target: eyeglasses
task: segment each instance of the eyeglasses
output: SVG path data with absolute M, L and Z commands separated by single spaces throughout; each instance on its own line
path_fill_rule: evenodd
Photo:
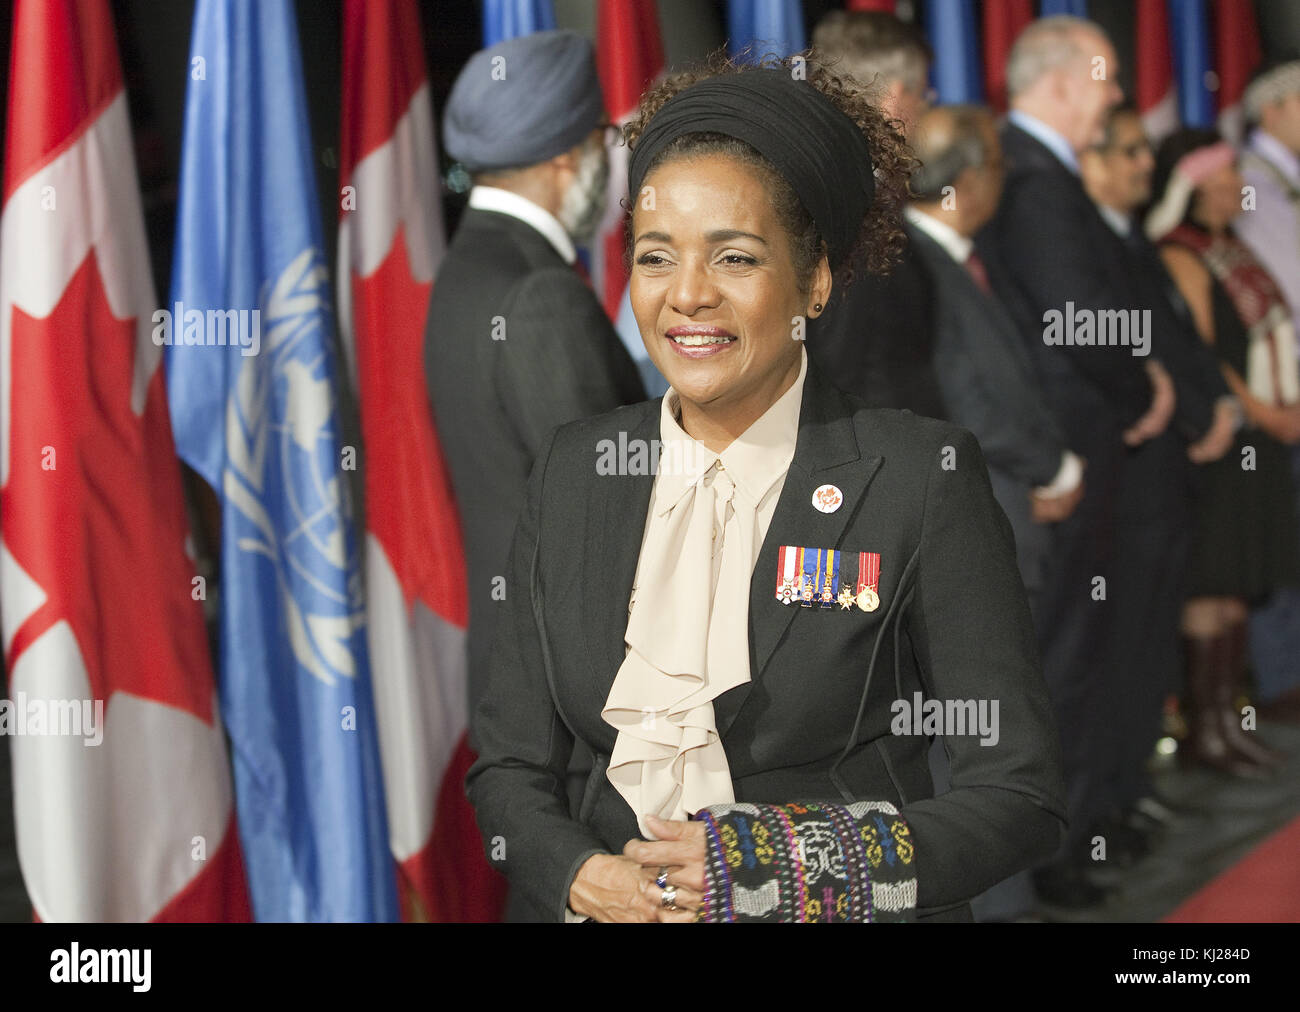
M 1122 146 L 1106 145 L 1099 146 L 1095 149 L 1101 154 L 1115 152 L 1132 161 L 1143 154 L 1153 154 L 1153 148 L 1148 140 L 1144 139 Z

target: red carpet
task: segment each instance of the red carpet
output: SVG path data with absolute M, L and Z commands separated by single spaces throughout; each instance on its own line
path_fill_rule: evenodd
M 1167 922 L 1300 922 L 1300 818 L 1296 818 L 1194 894 L 1163 920 Z

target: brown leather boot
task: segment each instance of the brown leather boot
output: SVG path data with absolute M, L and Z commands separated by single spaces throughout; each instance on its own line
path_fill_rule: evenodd
M 1186 661 L 1186 721 L 1189 734 L 1179 753 L 1187 762 L 1206 766 L 1235 777 L 1258 780 L 1268 778 L 1272 769 L 1248 759 L 1230 747 L 1224 734 L 1222 715 L 1216 701 L 1216 687 L 1221 678 L 1218 672 L 1223 666 L 1224 636 L 1208 637 L 1184 637 Z
M 1216 684 L 1217 709 L 1221 716 L 1224 736 L 1230 748 L 1250 761 L 1275 769 L 1285 765 L 1286 754 L 1265 745 L 1253 732 L 1246 731 L 1241 725 L 1242 715 L 1237 705 L 1239 687 L 1245 682 L 1247 641 L 1247 623 L 1239 623 L 1229 628 L 1224 637 L 1225 658 L 1219 674 L 1221 682 Z

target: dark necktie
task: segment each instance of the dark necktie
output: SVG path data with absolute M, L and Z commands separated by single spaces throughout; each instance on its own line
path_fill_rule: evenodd
M 965 267 L 972 276 L 981 290 L 990 297 L 993 293 L 985 266 L 978 253 L 972 249 L 965 262 Z

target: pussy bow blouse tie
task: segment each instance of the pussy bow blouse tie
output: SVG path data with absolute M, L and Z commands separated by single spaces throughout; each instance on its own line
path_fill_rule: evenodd
M 731 478 L 718 458 L 701 474 L 693 478 L 660 473 L 642 553 L 634 601 L 626 633 L 627 652 L 602 711 L 603 718 L 619 732 L 606 775 L 637 815 L 642 833 L 653 838 L 642 818 L 646 812 L 665 819 L 683 819 L 703 807 L 735 800 L 728 763 L 715 722 L 713 699 L 749 680 L 748 607 L 750 579 L 758 545 L 758 505 Z

